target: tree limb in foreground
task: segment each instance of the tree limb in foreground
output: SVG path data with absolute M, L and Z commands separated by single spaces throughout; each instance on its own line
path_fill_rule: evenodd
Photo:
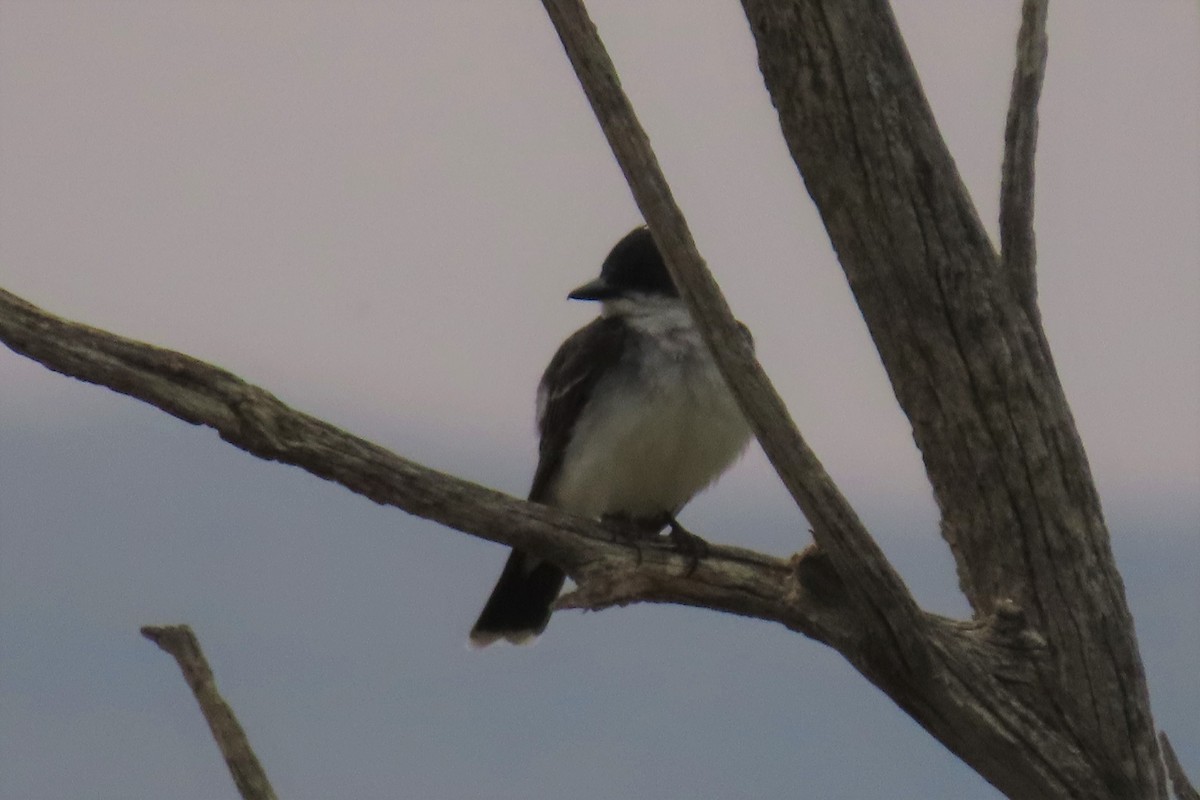
M 783 401 L 750 351 L 720 290 L 696 248 L 686 222 L 631 105 L 620 86 L 619 77 L 595 28 L 580 0 L 542 0 L 545 7 L 641 211 L 652 232 L 678 288 L 704 336 L 721 371 L 780 478 L 811 525 L 814 541 L 828 556 L 862 619 L 870 621 L 875 636 L 886 640 L 918 670 L 923 653 L 909 638 L 892 633 L 916 625 L 921 613 L 910 593 L 797 429 Z
M 725 375 L 779 474 L 813 524 L 815 541 L 851 594 L 854 610 L 879 640 L 879 651 L 843 654 L 941 741 L 1011 797 L 1165 797 L 1165 783 L 1132 623 L 1087 461 L 1042 330 L 1034 296 L 1032 205 L 1036 112 L 1045 61 L 1045 2 L 1026 0 L 1019 40 L 1004 191 L 1007 256 L 1001 265 L 937 128 L 890 9 L 883 0 L 743 0 L 765 81 L 790 150 L 820 212 L 922 453 L 943 515 L 943 529 L 977 618 L 1028 632 L 1038 652 L 1023 664 L 1034 673 L 1027 687 L 999 691 L 1020 701 L 941 705 L 956 691 L 940 692 L 922 684 L 931 678 L 975 684 L 977 701 L 988 678 L 959 670 L 964 660 L 939 649 L 937 633 L 913 631 L 906 590 L 837 492 L 814 491 L 822 471 L 752 358 L 737 349 L 728 311 L 704 265 L 581 0 L 542 0 L 634 195 Z M 881 614 L 871 607 L 897 599 L 905 605 Z
M 862 632 L 828 592 L 819 599 L 806 590 L 789 561 L 739 548 L 715 545 L 693 572 L 690 558 L 665 547 L 643 542 L 637 549 L 615 540 L 611 531 L 599 523 L 509 496 L 415 463 L 323 421 L 290 408 L 268 392 L 224 370 L 191 357 L 56 317 L 0 288 L 0 342 L 54 371 L 134 397 L 189 423 L 211 427 L 228 443 L 262 459 L 294 465 L 372 500 L 485 539 L 525 549 L 558 563 L 586 591 L 574 598 L 563 597 L 563 607 L 596 608 L 646 601 L 692 605 L 778 622 L 825 643 L 861 640 Z
M 827 553 L 813 546 L 788 560 L 716 544 L 697 564 L 668 547 L 640 544 L 640 551 L 617 541 L 603 525 L 547 507 L 522 501 L 414 463 L 287 406 L 266 391 L 194 358 L 58 318 L 0 289 L 0 342 L 53 370 L 140 399 L 186 421 L 214 428 L 226 441 L 260 458 L 292 464 L 376 501 L 489 540 L 520 547 L 557 562 L 579 585 L 579 590 L 560 599 L 563 608 L 600 608 L 637 602 L 679 603 L 773 621 L 831 646 L 927 728 L 930 719 L 985 720 L 995 735 L 1032 742 L 1042 751 L 1062 754 L 1069 745 L 1035 713 L 1045 699 L 1036 693 L 1035 667 L 1044 656 L 1045 643 L 1029 626 L 1020 608 L 1003 606 L 987 618 L 963 623 L 923 612 L 914 624 L 893 632 L 908 639 L 908 649 L 921 648 L 928 667 L 919 672 L 858 613 Z M 1061 780 L 1076 780 L 1074 760 L 1053 765 Z M 953 737 L 939 736 L 953 750 L 963 756 Z
M 186 625 L 146 626 L 140 629 L 141 634 L 175 659 L 205 718 L 243 800 L 278 800 L 262 767 L 232 709 L 217 690 L 214 676 L 197 639 L 190 627 Z

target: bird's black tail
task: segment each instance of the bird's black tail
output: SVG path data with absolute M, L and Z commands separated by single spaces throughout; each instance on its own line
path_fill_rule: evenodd
M 517 645 L 528 642 L 544 630 L 551 616 L 551 606 L 565 581 L 565 574 L 553 564 L 538 559 L 522 551 L 513 549 L 502 573 L 485 606 L 470 633 L 471 646 L 482 648 L 502 638 Z

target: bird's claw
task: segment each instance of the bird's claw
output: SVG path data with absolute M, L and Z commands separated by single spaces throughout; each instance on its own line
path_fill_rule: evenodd
M 689 576 L 694 573 L 698 566 L 700 559 L 707 557 L 710 551 L 710 546 L 704 539 L 692 533 L 679 524 L 675 517 L 670 517 L 667 523 L 669 530 L 667 536 L 678 552 L 689 557 L 689 566 L 684 575 Z
M 668 539 L 676 551 L 690 559 L 685 575 L 689 576 L 694 573 L 701 559 L 707 557 L 710 551 L 710 546 L 704 539 L 683 527 L 670 513 L 646 519 L 636 519 L 624 514 L 605 515 L 602 520 L 613 534 L 613 541 L 630 545 L 635 551 L 638 566 L 643 562 L 643 554 L 640 543 L 649 539 L 656 539 L 660 531 L 666 526 Z
M 602 517 L 602 521 L 608 528 L 612 534 L 614 543 L 621 543 L 629 545 L 634 549 L 636 557 L 636 565 L 641 566 L 643 559 L 643 555 L 640 543 L 646 538 L 645 527 L 626 514 L 610 514 Z

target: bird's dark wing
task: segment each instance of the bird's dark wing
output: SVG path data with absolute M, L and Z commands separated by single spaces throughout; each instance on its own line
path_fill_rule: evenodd
M 538 425 L 540 436 L 539 461 L 529 494 L 530 501 L 548 503 L 552 485 L 560 467 L 573 430 L 598 381 L 620 358 L 630 332 L 626 324 L 618 318 L 600 317 L 570 336 L 554 355 L 541 380 L 538 398 Z

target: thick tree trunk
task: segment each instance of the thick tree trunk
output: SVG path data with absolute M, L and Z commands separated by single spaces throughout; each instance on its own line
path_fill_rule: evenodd
M 1166 788 L 1132 623 L 1089 468 L 1033 304 L 1031 255 L 1002 263 L 991 244 L 938 131 L 889 7 L 883 0 L 796 1 L 744 0 L 766 82 L 791 153 L 818 208 L 923 457 L 942 515 L 942 531 L 956 559 L 961 586 L 980 620 L 1011 603 L 1043 645 L 1030 663 L 1029 682 L 1013 697 L 1055 743 L 1028 737 L 1019 725 L 1001 736 L 1012 739 L 1010 755 L 999 760 L 977 726 L 1001 728 L 983 719 L 932 721 L 946 743 L 1012 797 L 1165 797 Z

